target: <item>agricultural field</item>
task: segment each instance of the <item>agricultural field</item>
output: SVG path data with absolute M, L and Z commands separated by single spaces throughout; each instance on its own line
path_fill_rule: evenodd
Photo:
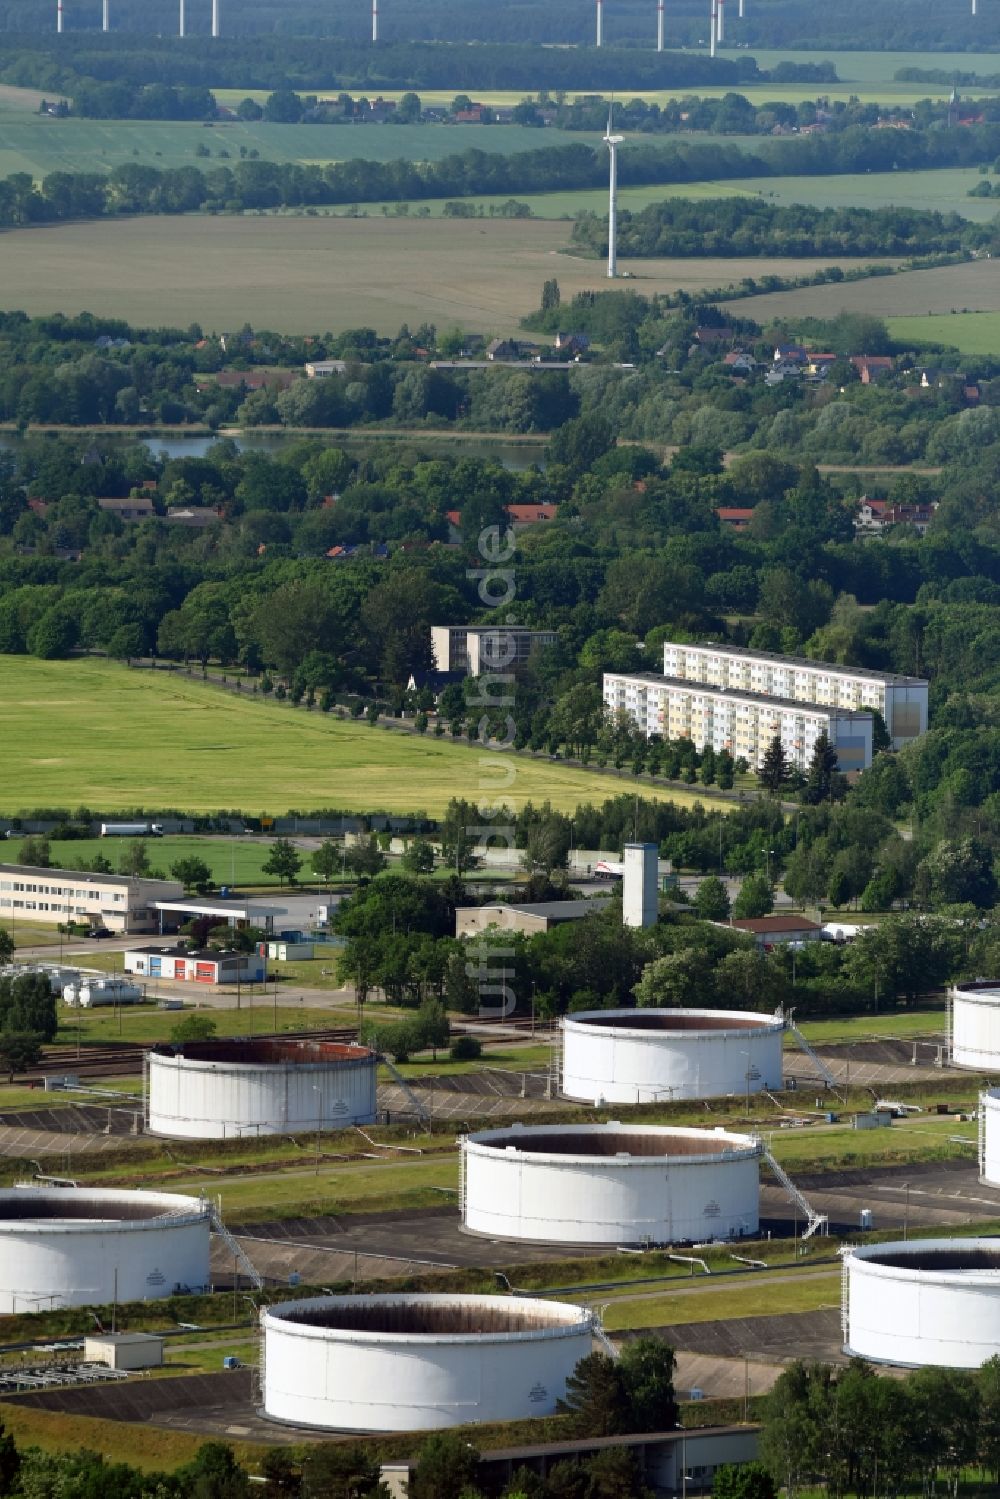
M 564 224 L 528 221 L 434 220 L 183 216 L 88 222 L 11 231 L 3 236 L 5 294 L 11 304 L 32 314 L 87 311 L 149 325 L 201 323 L 206 330 L 220 331 L 247 321 L 291 333 L 369 325 L 384 335 L 426 321 L 443 328 L 456 324 L 487 335 L 515 332 L 522 317 L 537 307 L 543 281 L 557 275 L 564 297 L 604 285 L 602 263 L 564 254 L 568 236 Z M 635 260 L 627 265 L 635 289 L 646 293 L 713 289 L 748 276 L 805 274 L 832 261 L 819 258 Z M 836 262 L 848 267 L 860 262 L 848 257 Z M 932 310 L 906 305 L 897 311 Z
M 889 327 L 893 337 L 902 342 L 931 342 L 957 348 L 962 354 L 995 356 L 1000 346 L 1000 313 L 988 311 L 973 312 L 939 313 L 927 316 L 902 316 L 889 318 Z
M 473 148 L 503 154 L 580 141 L 579 132 L 544 131 L 520 126 L 427 125 L 364 127 L 231 122 L 104 121 L 74 118 L 62 119 L 11 111 L 0 118 L 0 176 L 26 171 L 39 178 L 53 171 L 107 171 L 126 162 L 165 168 L 194 165 L 204 169 L 240 161 L 241 155 L 256 151 L 263 160 L 301 164 L 352 159 L 433 161 Z
M 293 807 L 335 806 L 344 810 L 442 813 L 453 795 L 496 797 L 496 775 L 481 787 L 480 752 L 474 748 L 399 733 L 231 695 L 177 674 L 136 672 L 115 664 L 95 661 L 51 662 L 9 656 L 0 658 L 0 689 L 4 700 L 5 780 L 2 796 L 11 814 L 31 806 L 173 806 L 194 812 L 241 806 L 246 812 L 278 814 Z M 511 804 L 549 800 L 563 811 L 616 794 L 616 777 L 517 758 L 514 785 L 502 795 Z M 642 794 L 691 803 L 697 798 L 681 791 L 659 792 L 650 787 Z
M 826 318 L 845 310 L 883 317 L 925 318 L 932 314 L 983 312 L 1000 313 L 1000 262 L 990 259 L 843 284 L 800 289 L 737 300 L 727 304 L 735 315 L 751 317 L 762 324 L 772 319 L 805 317 Z
M 989 222 L 998 212 L 997 200 L 968 198 L 968 190 L 981 180 L 979 172 L 972 168 L 814 176 L 765 177 L 619 188 L 619 208 L 635 213 L 652 204 L 671 199 L 714 199 L 753 197 L 778 206 L 806 204 L 822 208 L 857 207 L 870 208 L 891 206 L 952 212 L 977 222 Z M 527 203 L 536 218 L 570 220 L 583 211 L 606 215 L 608 194 L 601 189 L 517 194 L 518 200 Z M 443 215 L 446 198 L 410 202 L 409 212 L 426 209 L 433 218 Z M 364 204 L 361 212 L 369 216 L 397 212 L 398 204 L 387 201 Z M 487 196 L 467 200 L 488 214 L 491 206 L 498 207 L 507 199 Z M 330 216 L 346 216 L 343 207 L 319 211 Z

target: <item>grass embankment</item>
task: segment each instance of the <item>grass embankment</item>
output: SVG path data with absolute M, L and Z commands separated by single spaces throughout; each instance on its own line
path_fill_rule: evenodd
M 0 659 L 4 696 L 5 762 L 11 769 L 1 794 L 8 814 L 35 806 L 178 807 L 194 813 L 238 806 L 251 813 L 277 814 L 293 807 L 334 806 L 344 810 L 443 813 L 453 796 L 495 799 L 495 775 L 483 784 L 482 750 L 432 738 L 397 733 L 221 692 L 177 673 L 135 672 L 117 664 L 93 660 L 54 662 L 8 656 Z M 516 757 L 513 786 L 503 792 L 504 800 L 518 807 L 547 800 L 565 812 L 586 801 L 601 802 L 622 788 L 617 777 Z M 643 796 L 691 805 L 698 798 L 686 792 L 643 786 Z

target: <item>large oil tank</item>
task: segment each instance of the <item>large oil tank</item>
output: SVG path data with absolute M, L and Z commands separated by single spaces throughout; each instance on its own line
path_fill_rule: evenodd
M 860 1246 L 844 1250 L 845 1272 L 842 1311 L 845 1351 L 871 1361 L 910 1367 L 934 1366 L 975 1369 L 1000 1352 L 1000 1243 L 995 1239 L 922 1239 Z
M 382 1294 L 371 1296 L 331 1296 L 274 1305 L 261 1311 L 264 1344 L 263 1405 L 265 1416 L 298 1426 L 358 1432 L 431 1430 L 476 1422 L 510 1421 L 553 1412 L 577 1363 L 592 1350 L 593 1314 L 577 1305 L 506 1296 Z
M 170 1295 L 179 1290 L 203 1291 L 209 1284 L 210 1207 L 203 1199 L 158 1192 L 35 1186 L 0 1191 L 0 1313 L 28 1313 L 58 1307 L 141 1301 Z
M 154 1048 L 149 1055 L 148 1086 L 148 1130 L 153 1133 L 180 1138 L 223 1139 L 321 1129 L 329 1130 L 375 1120 L 377 1055 L 362 1045 L 296 1040 L 227 1040 L 187 1043 Z
M 951 1007 L 952 1059 L 954 1065 L 989 1073 L 1000 1070 L 1000 981 L 980 980 L 953 986 L 950 992 Z
M 578 1012 L 563 1019 L 562 1091 L 567 1098 L 596 1105 L 617 1103 L 630 1104 L 739 1095 L 782 1086 L 782 1046 L 785 1018 L 739 1011 L 633 1008 Z
M 737 1238 L 756 1233 L 759 1225 L 759 1161 L 763 1147 L 755 1137 L 725 1131 L 612 1124 L 516 1126 L 473 1134 L 462 1140 L 462 1220 L 468 1231 L 493 1237 L 556 1243 L 625 1245 L 674 1243 Z

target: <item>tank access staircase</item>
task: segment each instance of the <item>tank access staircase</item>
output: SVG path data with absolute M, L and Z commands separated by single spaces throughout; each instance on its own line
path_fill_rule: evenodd
M 763 1156 L 776 1179 L 793 1204 L 802 1212 L 806 1219 L 806 1226 L 801 1238 L 805 1240 L 811 1238 L 814 1234 L 828 1231 L 829 1221 L 826 1215 L 819 1214 L 776 1159 L 764 1141 L 760 1141 Z
M 423 1122 L 429 1123 L 431 1119 L 427 1106 L 423 1103 L 389 1058 L 384 1053 L 379 1055 L 378 1060 L 387 1070 L 410 1104 L 417 1117 Z
M 226 1227 L 222 1217 L 221 1201 L 217 1199 L 209 1202 L 209 1212 L 211 1228 L 223 1241 L 239 1267 L 259 1292 L 264 1286 L 264 1278 L 253 1264 L 237 1240 Z
M 812 1062 L 816 1070 L 817 1074 L 826 1085 L 832 1088 L 836 1088 L 836 1080 L 832 1072 L 817 1054 L 805 1037 L 791 1016 L 786 1019 L 786 1025 L 801 1050 Z

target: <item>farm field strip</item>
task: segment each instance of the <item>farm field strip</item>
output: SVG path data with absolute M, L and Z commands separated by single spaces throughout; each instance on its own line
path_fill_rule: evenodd
M 748 316 L 762 324 L 772 319 L 805 317 L 830 318 L 843 311 L 862 312 L 881 317 L 920 317 L 953 312 L 1000 312 L 1000 261 L 988 259 L 948 266 L 907 272 L 902 275 L 779 292 L 726 303 L 736 316 Z
M 385 334 L 395 334 L 403 322 L 462 326 L 485 335 L 516 332 L 521 318 L 537 307 L 543 281 L 557 275 L 564 298 L 604 286 L 602 263 L 565 254 L 567 226 L 543 221 L 445 220 L 182 216 L 87 222 L 10 231 L 4 234 L 4 286 L 9 303 L 32 314 L 87 311 L 152 326 L 198 322 L 207 330 L 219 330 L 246 322 L 294 333 L 368 325 Z M 805 274 L 832 263 L 847 267 L 868 264 L 872 257 L 777 258 L 760 257 L 633 260 L 627 265 L 638 291 L 710 290 L 748 276 Z
M 30 806 L 176 806 L 192 812 L 244 805 L 246 811 L 280 813 L 290 807 L 333 806 L 348 810 L 442 813 L 453 795 L 496 797 L 496 776 L 483 789 L 480 749 L 391 731 L 231 695 L 176 674 L 140 672 L 98 661 L 48 662 L 8 656 L 0 658 L 0 688 L 4 697 L 7 777 L 3 794 L 10 812 Z M 569 811 L 584 801 L 603 801 L 621 790 L 619 778 L 517 757 L 514 784 L 503 798 L 514 805 L 548 800 Z M 642 794 L 692 804 L 695 795 L 649 788 Z

